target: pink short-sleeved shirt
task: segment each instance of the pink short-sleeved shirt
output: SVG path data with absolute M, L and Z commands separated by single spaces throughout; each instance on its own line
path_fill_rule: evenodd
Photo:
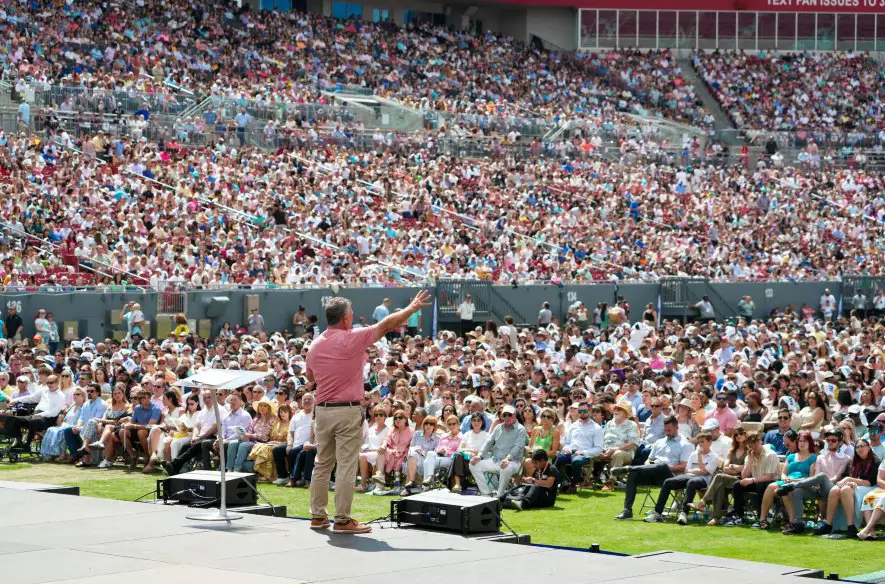
M 718 408 L 713 410 L 706 418 L 705 420 L 716 419 L 719 423 L 720 431 L 724 434 L 738 426 L 738 421 L 736 416 L 730 408 L 727 407 L 720 410 Z
M 331 328 L 323 332 L 310 346 L 306 360 L 307 371 L 316 381 L 316 403 L 328 402 L 361 401 L 364 395 L 363 374 L 366 357 L 366 349 L 377 341 L 377 326 L 347 330 Z

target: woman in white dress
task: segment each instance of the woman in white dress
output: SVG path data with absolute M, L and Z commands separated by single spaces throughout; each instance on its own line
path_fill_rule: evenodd
M 151 429 L 148 437 L 148 441 L 151 455 L 148 463 L 142 471 L 146 474 L 151 473 L 163 459 L 167 442 L 171 441 L 170 437 L 176 430 L 183 411 L 178 393 L 172 390 L 167 390 L 163 395 L 162 399 L 163 407 L 162 406 L 163 416 L 160 423 Z
M 370 424 L 365 427 L 363 438 L 363 443 L 359 457 L 359 466 L 361 482 L 356 491 L 361 493 L 367 491 L 367 486 L 371 468 L 375 466 L 377 460 L 378 450 L 389 432 L 389 427 L 385 426 L 387 414 L 383 406 L 377 405 L 372 412 L 373 419 Z

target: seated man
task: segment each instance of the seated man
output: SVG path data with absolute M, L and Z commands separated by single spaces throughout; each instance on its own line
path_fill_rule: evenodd
M 583 481 L 583 466 L 591 462 L 603 451 L 604 435 L 603 428 L 591 419 L 589 402 L 581 401 L 578 405 L 579 419 L 572 424 L 567 432 L 562 451 L 556 458 L 556 467 L 565 471 L 567 476 L 563 482 L 562 493 L 575 493 L 578 485 Z
M 609 461 L 612 467 L 622 467 L 629 464 L 633 459 L 636 447 L 639 442 L 639 433 L 637 424 L 628 418 L 632 415 L 629 405 L 622 402 L 614 406 L 613 419 L 606 423 L 604 431 L 603 450 L 598 459 L 602 461 Z M 614 487 L 613 480 L 609 476 L 602 491 L 611 491 Z
M 643 465 L 647 460 L 654 443 L 664 437 L 664 424 L 663 422 L 666 417 L 663 413 L 663 399 L 659 396 L 655 397 L 653 396 L 650 401 L 651 416 L 643 423 L 642 434 L 642 442 L 636 450 L 632 464 L 634 466 Z
M 11 399 L 10 404 L 37 404 L 33 414 L 28 416 L 10 416 L 6 422 L 6 432 L 13 440 L 12 448 L 18 449 L 29 450 L 36 434 L 55 425 L 58 415 L 66 405 L 66 397 L 59 387 L 58 377 L 53 374 L 47 378 L 45 386 L 29 394 Z M 22 442 L 21 434 L 24 428 L 28 429 L 26 442 Z
M 653 444 L 646 465 L 612 468 L 612 476 L 628 474 L 624 506 L 623 511 L 615 518 L 621 520 L 633 518 L 632 509 L 638 485 L 656 485 L 661 484 L 667 479 L 683 472 L 693 449 L 692 444 L 681 436 L 678 431 L 678 419 L 671 415 L 664 418 L 664 437 Z
M 179 473 L 186 463 L 201 455 L 204 468 L 211 469 L 211 454 L 213 446 L 216 441 L 216 434 L 218 426 L 214 410 L 215 398 L 213 390 L 204 390 L 202 394 L 204 406 L 195 417 L 195 423 L 193 428 L 191 444 L 180 452 L 178 456 L 170 462 L 166 461 L 162 463 L 168 474 L 175 475 Z M 228 413 L 224 406 L 219 405 L 219 409 L 222 420 Z
M 534 469 L 532 476 L 522 477 L 522 485 L 514 489 L 503 497 L 505 507 L 511 507 L 521 510 L 536 508 L 551 507 L 555 504 L 560 476 L 559 472 L 554 465 L 549 464 L 547 453 L 544 449 L 537 449 L 532 454 L 531 458 Z
M 733 508 L 732 516 L 726 520 L 726 526 L 734 526 L 742 524 L 745 511 L 745 494 L 749 492 L 756 497 L 758 507 L 767 487 L 776 478 L 779 464 L 778 456 L 769 445 L 763 445 L 762 436 L 759 432 L 750 432 L 747 436 L 746 446 L 747 454 L 740 481 L 735 482 L 732 486 Z
M 788 512 L 790 523 L 784 530 L 784 534 L 802 534 L 806 528 L 803 519 L 804 503 L 806 499 L 820 497 L 827 498 L 831 490 L 841 479 L 850 465 L 852 459 L 840 453 L 840 448 L 843 443 L 843 434 L 840 427 L 827 428 L 824 432 L 826 447 L 818 456 L 814 465 L 817 474 L 805 479 L 785 484 L 777 489 L 776 495 L 785 497 L 785 506 Z
M 687 512 L 698 490 L 706 488 L 718 467 L 720 459 L 711 449 L 712 443 L 712 436 L 708 433 L 702 432 L 696 436 L 697 447 L 690 455 L 683 474 L 668 478 L 664 481 L 654 510 L 645 518 L 645 522 L 660 522 L 671 492 L 680 489 L 685 489 L 684 497 L 680 511 L 677 518 L 677 524 L 686 525 L 688 521 Z
M 138 403 L 134 407 L 130 421 L 123 425 L 120 433 L 124 447 L 130 458 L 129 463 L 129 469 L 134 470 L 137 465 L 138 456 L 134 448 L 136 442 L 141 445 L 146 459 L 150 460 L 150 451 L 148 443 L 148 434 L 152 425 L 157 425 L 162 417 L 162 411 L 152 402 L 152 393 L 146 389 L 140 389 L 136 394 Z
M 791 429 L 792 423 L 792 416 L 790 411 L 786 408 L 782 408 L 778 411 L 777 418 L 777 428 L 768 431 L 764 436 L 764 444 L 770 445 L 775 452 L 780 456 L 785 456 L 787 453 L 787 449 L 784 443 L 784 435 Z
M 510 479 L 518 471 L 524 449 L 527 442 L 527 433 L 523 426 L 516 421 L 515 410 L 510 404 L 503 406 L 501 415 L 503 420 L 502 424 L 497 425 L 477 455 L 471 458 L 469 465 L 470 470 L 475 479 L 481 495 L 491 496 L 491 490 L 485 473 L 499 474 L 498 497 L 502 496 L 507 492 Z
M 63 431 L 64 438 L 71 453 L 75 453 L 79 457 L 80 450 L 83 445 L 83 441 L 81 435 L 84 429 L 90 420 L 102 418 L 105 414 L 107 407 L 106 403 L 101 399 L 101 387 L 95 383 L 90 383 L 86 388 L 86 395 L 87 399 L 81 408 L 78 418 L 74 426 L 67 428 Z

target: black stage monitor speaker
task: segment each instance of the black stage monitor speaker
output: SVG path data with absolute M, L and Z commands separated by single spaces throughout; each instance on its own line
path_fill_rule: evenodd
M 224 313 L 229 302 L 230 302 L 230 298 L 226 296 L 215 296 L 205 301 L 206 307 L 206 318 L 215 319 L 221 317 Z
M 214 471 L 194 471 L 173 476 L 157 481 L 157 498 L 165 501 L 176 501 L 183 504 L 197 503 L 203 504 L 207 507 L 220 507 L 221 487 L 220 472 Z M 227 472 L 225 480 L 226 500 L 227 506 L 254 506 L 258 502 L 255 488 L 257 480 L 257 475 L 253 473 L 245 473 Z
M 425 528 L 431 528 L 468 534 L 499 531 L 501 522 L 500 514 L 502 507 L 501 503 L 497 498 L 481 496 L 467 496 L 451 493 L 446 490 L 433 490 L 391 502 L 391 520 L 400 524 L 405 523 Z

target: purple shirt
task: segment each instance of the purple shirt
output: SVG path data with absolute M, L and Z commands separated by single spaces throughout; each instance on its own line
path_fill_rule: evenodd
M 236 427 L 241 427 L 245 430 L 248 430 L 252 421 L 251 415 L 241 407 L 240 409 L 227 415 L 223 420 L 223 440 L 228 441 L 238 439 L 238 435 L 236 431 Z

